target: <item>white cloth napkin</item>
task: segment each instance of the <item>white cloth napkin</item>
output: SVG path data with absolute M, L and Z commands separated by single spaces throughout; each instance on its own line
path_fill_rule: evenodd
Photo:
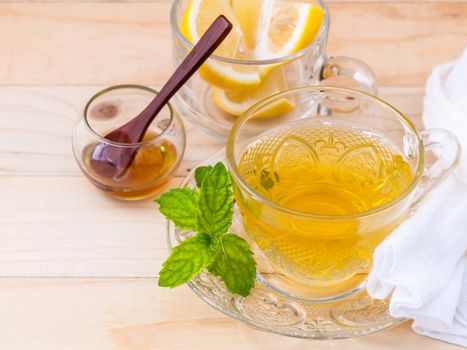
M 414 319 L 413 329 L 418 333 L 467 347 L 467 48 L 462 57 L 456 61 L 436 67 L 427 82 L 423 117 L 426 128 L 442 128 L 449 129 L 457 135 L 465 151 L 460 164 L 454 175 L 450 177 L 428 196 L 413 215 L 409 218 L 384 241 L 374 252 L 374 267 L 370 274 L 367 286 L 369 294 L 375 298 L 384 298 L 392 293 L 389 309 L 392 316 Z

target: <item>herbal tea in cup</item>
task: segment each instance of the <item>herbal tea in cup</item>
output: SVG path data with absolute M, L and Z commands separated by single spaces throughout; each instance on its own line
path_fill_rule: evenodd
M 362 288 L 372 262 L 372 254 L 377 245 L 404 220 L 411 208 L 429 189 L 442 180 L 456 164 L 459 150 L 455 137 L 443 130 L 417 132 L 411 122 L 392 106 L 373 96 L 352 89 L 325 87 L 310 87 L 291 90 L 272 96 L 258 103 L 236 122 L 229 136 L 227 147 L 227 161 L 234 185 L 234 194 L 243 218 L 245 228 L 263 252 L 275 273 L 262 275 L 264 282 L 279 291 L 298 298 L 310 300 L 327 300 L 346 295 Z M 266 125 L 254 117 L 281 99 L 288 99 L 297 107 Z M 425 152 L 430 152 L 435 138 L 443 138 L 443 152 L 434 154 L 430 163 L 425 160 Z M 424 163 L 427 168 L 444 167 L 437 177 L 423 171 Z M 436 140 L 436 147 L 440 148 L 440 141 Z

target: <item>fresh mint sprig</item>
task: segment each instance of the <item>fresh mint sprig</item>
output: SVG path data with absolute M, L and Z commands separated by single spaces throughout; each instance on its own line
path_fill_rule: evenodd
M 177 228 L 190 230 L 197 233 L 194 237 L 188 238 L 175 247 L 167 260 L 163 263 L 159 278 L 159 286 L 173 288 L 189 281 L 204 269 L 206 269 L 223 280 L 229 291 L 242 296 L 248 296 L 254 285 L 256 273 L 256 263 L 248 243 L 241 237 L 228 231 L 232 223 L 234 202 L 230 177 L 227 170 L 220 161 L 214 166 L 205 166 L 197 168 L 195 172 L 196 189 L 184 188 L 173 189 L 163 195 L 155 201 L 159 206 L 160 211 L 165 217 L 173 222 Z

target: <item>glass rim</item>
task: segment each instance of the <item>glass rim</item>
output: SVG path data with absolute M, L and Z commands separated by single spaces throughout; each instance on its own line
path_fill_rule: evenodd
M 95 137 L 99 139 L 99 142 L 108 144 L 114 146 L 124 148 L 140 147 L 149 145 L 153 143 L 157 140 L 161 138 L 172 125 L 174 122 L 174 111 L 169 101 L 163 108 L 168 107 L 170 115 L 168 124 L 162 132 L 147 140 L 135 143 L 125 143 L 117 142 L 109 140 L 102 136 L 93 129 L 88 120 L 88 110 L 90 106 L 95 100 L 109 92 L 120 89 L 126 89 L 143 90 L 157 95 L 159 91 L 143 85 L 133 84 L 121 84 L 119 85 L 113 85 L 109 87 L 103 89 L 94 94 L 88 101 L 85 106 L 83 114 L 84 123 L 86 127 Z
M 387 102 L 376 96 L 366 92 L 350 88 L 334 86 L 305 86 L 291 89 L 276 93 L 261 100 L 252 106 L 235 121 L 229 134 L 226 146 L 226 161 L 231 175 L 236 184 L 240 184 L 253 198 L 271 207 L 276 210 L 298 217 L 310 219 L 333 221 L 339 221 L 355 219 L 370 216 L 390 208 L 399 203 L 415 190 L 423 173 L 424 159 L 424 146 L 423 141 L 418 131 L 413 123 L 399 110 Z M 245 181 L 240 173 L 235 160 L 235 140 L 238 132 L 242 126 L 251 116 L 254 112 L 280 96 L 305 91 L 320 91 L 318 90 L 346 92 L 363 96 L 368 97 L 389 108 L 401 120 L 409 127 L 417 139 L 419 156 L 413 178 L 407 188 L 394 198 L 382 204 L 370 209 L 352 214 L 340 215 L 321 215 L 303 212 L 291 209 L 276 203 L 267 198 L 256 191 Z
M 320 6 L 324 11 L 324 17 L 320 29 L 312 42 L 304 48 L 294 53 L 284 56 L 273 58 L 256 60 L 250 59 L 246 60 L 242 60 L 225 57 L 212 54 L 209 58 L 215 60 L 226 63 L 240 65 L 269 65 L 276 64 L 293 60 L 304 55 L 324 39 L 330 25 L 330 20 L 329 11 L 323 0 L 317 0 Z M 183 43 L 187 47 L 191 50 L 194 46 L 181 32 L 177 17 L 177 11 L 182 0 L 174 0 L 170 12 L 170 22 L 172 29 L 175 34 Z

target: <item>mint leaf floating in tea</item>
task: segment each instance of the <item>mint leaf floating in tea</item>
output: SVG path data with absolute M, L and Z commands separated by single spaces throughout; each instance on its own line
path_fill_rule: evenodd
M 164 263 L 159 278 L 159 286 L 172 288 L 189 281 L 205 268 L 209 271 L 223 280 L 230 292 L 244 296 L 248 296 L 252 287 L 253 289 L 256 273 L 256 263 L 248 243 L 242 238 L 235 234 L 227 232 L 232 223 L 234 202 L 232 192 L 232 187 L 229 173 L 223 164 L 219 162 L 214 166 L 199 167 L 195 171 L 196 189 L 173 189 L 163 195 L 155 201 L 160 207 L 160 212 L 180 229 L 188 229 L 198 234 L 181 242 Z
M 219 248 L 216 252 L 213 262 L 208 268 L 209 271 L 223 280 L 230 292 L 243 296 L 247 296 L 254 285 L 254 281 L 256 274 L 256 263 L 254 259 L 253 254 L 247 242 L 242 238 L 234 234 L 227 234 L 222 236 Z
M 269 170 L 263 169 L 260 173 L 260 182 L 264 189 L 268 190 L 274 187 L 277 182 L 279 181 L 279 176 L 275 170 L 272 174 Z

